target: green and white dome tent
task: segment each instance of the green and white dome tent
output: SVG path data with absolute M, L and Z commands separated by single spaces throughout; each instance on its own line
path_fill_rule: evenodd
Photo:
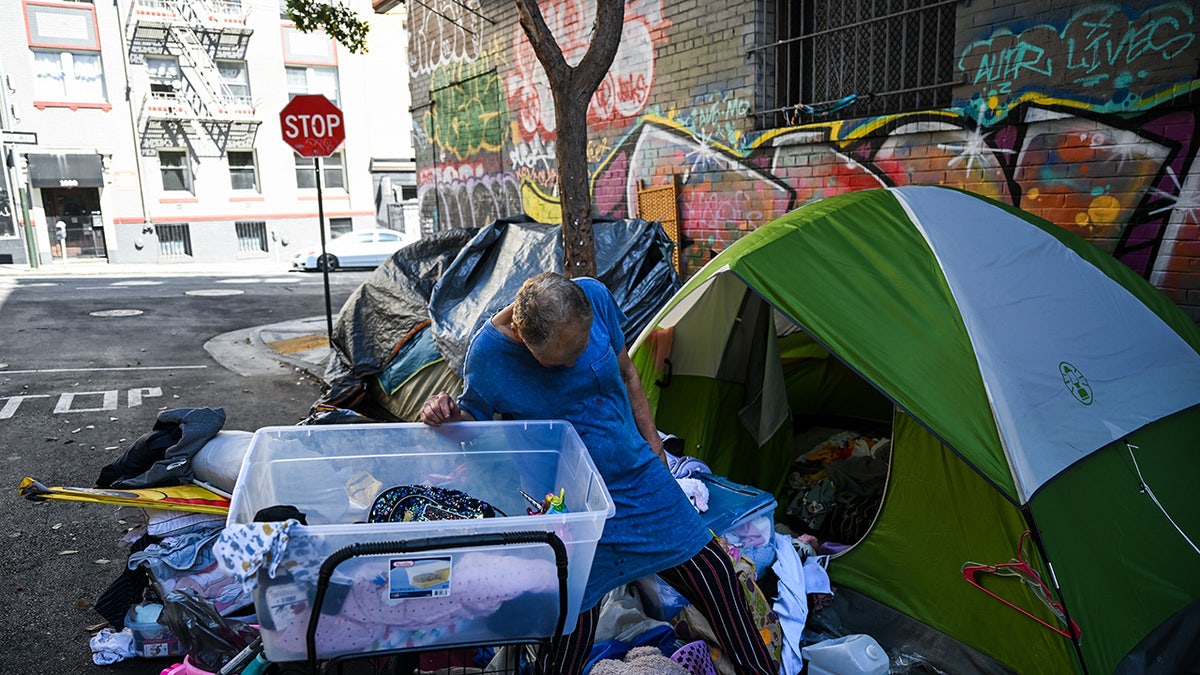
M 631 348 L 661 428 L 677 435 L 716 472 L 781 494 L 794 450 L 792 421 L 829 415 L 889 422 L 892 446 L 883 504 L 865 536 L 828 566 L 834 584 L 859 592 L 1021 673 L 1172 672 L 1200 637 L 1200 328 L 1156 288 L 1092 244 L 1028 213 L 966 192 L 929 185 L 852 192 L 808 204 L 748 234 L 715 257 L 668 302 Z M 1029 572 L 1007 580 L 988 573 L 1024 570 L 994 565 L 1020 559 Z

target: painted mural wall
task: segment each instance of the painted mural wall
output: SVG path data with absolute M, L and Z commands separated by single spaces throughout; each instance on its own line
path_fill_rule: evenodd
M 627 4 L 624 35 L 614 65 L 589 107 L 589 162 L 597 213 L 630 216 L 638 187 L 663 183 L 678 174 L 683 232 L 692 243 L 684 250 L 686 274 L 747 232 L 806 202 L 842 192 L 890 185 L 935 184 L 960 187 L 1019 206 L 1084 236 L 1152 282 L 1200 321 L 1200 137 L 1196 132 L 1200 94 L 1200 23 L 1193 2 L 1067 3 L 1049 10 L 1045 3 L 974 0 L 959 7 L 954 63 L 960 79 L 951 108 L 832 122 L 813 122 L 766 130 L 754 128 L 755 36 L 757 3 L 677 2 L 673 0 L 635 0 Z M 513 0 L 412 3 L 411 67 L 423 229 L 485 225 L 496 217 L 523 211 L 544 222 L 557 221 L 554 115 L 547 80 L 517 23 Z M 588 0 L 545 0 L 540 4 L 569 61 L 583 56 L 594 11 Z

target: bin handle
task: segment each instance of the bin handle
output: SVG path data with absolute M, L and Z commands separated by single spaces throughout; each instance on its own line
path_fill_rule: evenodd
M 326 558 L 320 567 L 316 591 L 306 634 L 306 645 L 309 673 L 317 675 L 316 633 L 325 596 L 335 569 L 343 562 L 352 558 L 369 555 L 413 553 L 439 549 L 476 547 L 532 543 L 545 543 L 554 551 L 559 585 L 559 606 L 554 638 L 560 637 L 564 628 L 567 612 L 568 559 L 565 545 L 556 534 L 546 531 L 516 531 L 418 538 L 407 540 L 359 543 L 346 546 L 335 551 Z

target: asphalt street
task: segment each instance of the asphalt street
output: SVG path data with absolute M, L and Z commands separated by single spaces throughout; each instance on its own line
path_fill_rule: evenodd
M 245 370 L 224 367 L 204 348 L 213 338 L 263 325 L 324 316 L 323 277 L 278 269 L 227 274 L 177 269 L 161 276 L 151 269 L 135 274 L 0 275 L 0 484 L 8 485 L 10 500 L 0 512 L 0 607 L 0 632 L 6 643 L 0 650 L 0 672 L 29 674 L 98 673 L 156 674 L 178 659 L 132 659 L 108 667 L 93 666 L 87 639 L 104 623 L 91 604 L 122 571 L 130 549 L 122 539 L 132 524 L 112 506 L 58 502 L 37 503 L 16 497 L 16 487 L 24 475 L 50 485 L 93 486 L 101 468 L 119 457 L 134 440 L 151 430 L 160 410 L 191 407 L 223 408 L 227 416 L 224 428 L 251 431 L 264 426 L 296 424 L 321 394 L 321 382 L 304 369 L 281 361 Z M 367 275 L 366 270 L 330 274 L 332 304 L 335 312 Z M 324 333 L 323 319 L 314 332 Z

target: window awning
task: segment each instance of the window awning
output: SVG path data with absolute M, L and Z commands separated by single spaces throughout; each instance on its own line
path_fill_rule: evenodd
M 55 153 L 53 154 L 31 154 L 27 155 L 31 185 L 35 188 L 74 187 L 103 187 L 103 170 L 100 154 L 75 154 Z

